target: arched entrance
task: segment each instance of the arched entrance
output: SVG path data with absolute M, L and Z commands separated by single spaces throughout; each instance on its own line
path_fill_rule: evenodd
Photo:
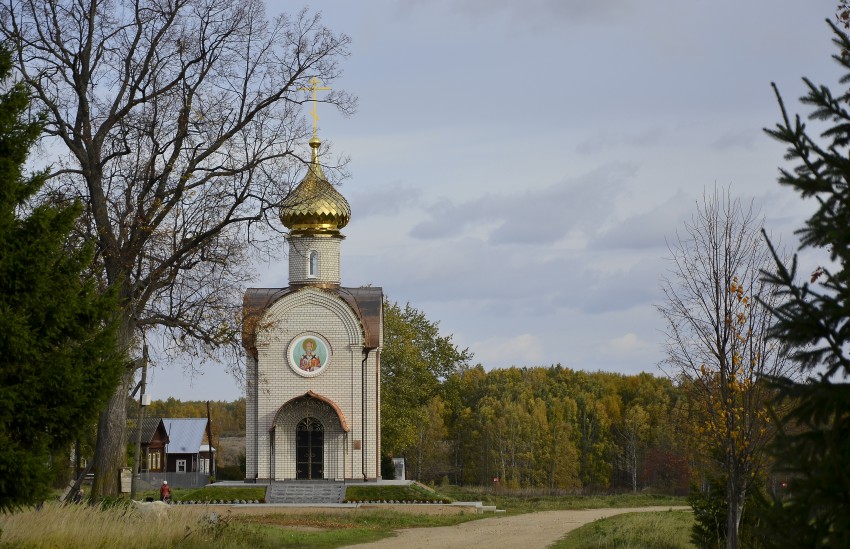
M 324 479 L 324 427 L 318 419 L 308 416 L 298 423 L 296 430 L 296 478 L 300 480 Z
M 341 479 L 346 478 L 348 426 L 344 416 L 338 406 L 328 398 L 311 391 L 288 401 L 278 409 L 270 433 L 270 447 L 269 478 L 273 480 L 297 479 L 302 480 Z

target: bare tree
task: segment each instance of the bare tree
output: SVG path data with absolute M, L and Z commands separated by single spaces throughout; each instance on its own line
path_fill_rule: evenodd
M 772 319 L 767 307 L 778 304 L 777 288 L 766 285 L 761 272 L 775 267 L 771 253 L 761 234 L 762 221 L 756 217 L 751 204 L 746 208 L 726 191 L 716 191 L 704 196 L 692 220 L 669 248 L 672 265 L 662 284 L 667 302 L 657 307 L 666 320 L 668 333 L 666 366 L 684 381 L 696 410 L 694 429 L 703 446 L 705 459 L 719 466 L 726 484 L 726 548 L 738 548 L 741 519 L 748 490 L 762 469 L 763 449 L 774 433 L 766 408 L 771 391 L 760 378 L 765 375 L 784 375 L 792 369 L 775 340 L 768 340 L 767 333 Z
M 308 97 L 301 91 L 313 77 L 329 82 L 339 75 L 338 61 L 347 54 L 348 38 L 322 27 L 319 16 L 302 13 L 267 20 L 262 0 L 6 0 L 0 9 L 3 34 L 16 50 L 19 75 L 32 88 L 37 104 L 48 114 L 47 134 L 67 152 L 53 176 L 53 197 L 81 198 L 87 206 L 83 232 L 98 245 L 97 268 L 104 286 L 117 288 L 122 302 L 121 346 L 133 350 L 141 330 L 160 329 L 176 351 L 213 352 L 236 342 L 241 287 L 249 276 L 246 261 L 272 235 L 274 207 L 288 194 L 298 164 L 297 145 L 306 141 L 307 130 L 299 107 Z M 94 495 L 115 494 L 118 489 L 117 469 L 124 461 L 127 393 L 137 367 L 132 363 L 100 419 L 95 460 Z M 353 109 L 353 99 L 336 91 L 324 99 L 347 113 Z

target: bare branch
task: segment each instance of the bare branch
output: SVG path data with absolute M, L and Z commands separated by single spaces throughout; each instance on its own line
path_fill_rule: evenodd
M 280 231 L 274 210 L 289 192 L 302 163 L 298 149 L 305 147 L 309 134 L 299 107 L 306 97 L 300 90 L 313 76 L 329 84 L 340 74 L 338 62 L 348 54 L 349 38 L 323 27 L 319 16 L 304 12 L 267 21 L 261 0 L 6 0 L 0 7 L 3 37 L 15 47 L 18 74 L 31 88 L 48 118 L 46 133 L 63 142 L 68 152 L 48 191 L 86 203 L 86 215 L 80 226 L 81 233 L 97 243 L 96 268 L 105 287 L 117 288 L 123 308 L 122 346 L 131 347 L 139 330 L 157 327 L 172 340 L 174 350 L 203 356 L 240 349 L 236 320 L 242 291 L 252 274 L 246 267 L 253 252 L 276 253 L 266 245 Z M 353 111 L 355 100 L 338 90 L 324 99 L 346 113 Z M 113 398 L 110 413 L 123 413 L 123 398 Z

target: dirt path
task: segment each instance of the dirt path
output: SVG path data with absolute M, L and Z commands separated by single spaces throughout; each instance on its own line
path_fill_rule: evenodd
M 466 549 L 479 547 L 489 549 L 544 549 L 572 530 L 594 520 L 624 513 L 689 509 L 689 507 L 675 507 L 663 506 L 655 507 L 550 511 L 471 521 L 450 527 L 418 528 L 399 530 L 396 536 L 377 542 L 350 546 L 357 549 L 388 549 L 392 548 L 415 549 Z

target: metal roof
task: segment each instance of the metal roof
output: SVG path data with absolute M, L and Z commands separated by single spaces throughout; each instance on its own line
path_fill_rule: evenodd
M 166 448 L 167 453 L 171 454 L 180 453 L 190 453 L 194 454 L 199 452 L 204 439 L 207 423 L 207 418 L 162 418 L 162 420 L 169 438 L 169 442 Z
M 381 346 L 381 323 L 383 298 L 382 287 L 365 287 L 357 288 L 337 287 L 323 290 L 337 295 L 354 311 L 360 321 L 364 336 L 364 344 L 367 349 L 374 349 Z M 286 288 L 248 288 L 244 294 L 243 303 L 243 346 L 256 357 L 256 351 L 255 344 L 257 323 L 268 308 L 279 299 L 304 287 L 302 286 L 291 286 Z
M 155 417 L 144 417 L 142 424 L 142 435 L 141 440 L 143 444 L 150 444 L 160 423 L 161 418 Z M 129 443 L 136 444 L 137 429 L 133 428 L 128 431 L 128 439 Z M 166 436 L 166 442 L 168 442 L 168 438 Z
M 352 288 L 340 287 L 338 291 L 339 296 L 349 304 L 360 319 L 364 332 L 365 339 L 364 343 L 367 348 L 374 349 L 380 347 L 381 341 L 381 325 L 383 296 L 382 287 L 370 287 Z

